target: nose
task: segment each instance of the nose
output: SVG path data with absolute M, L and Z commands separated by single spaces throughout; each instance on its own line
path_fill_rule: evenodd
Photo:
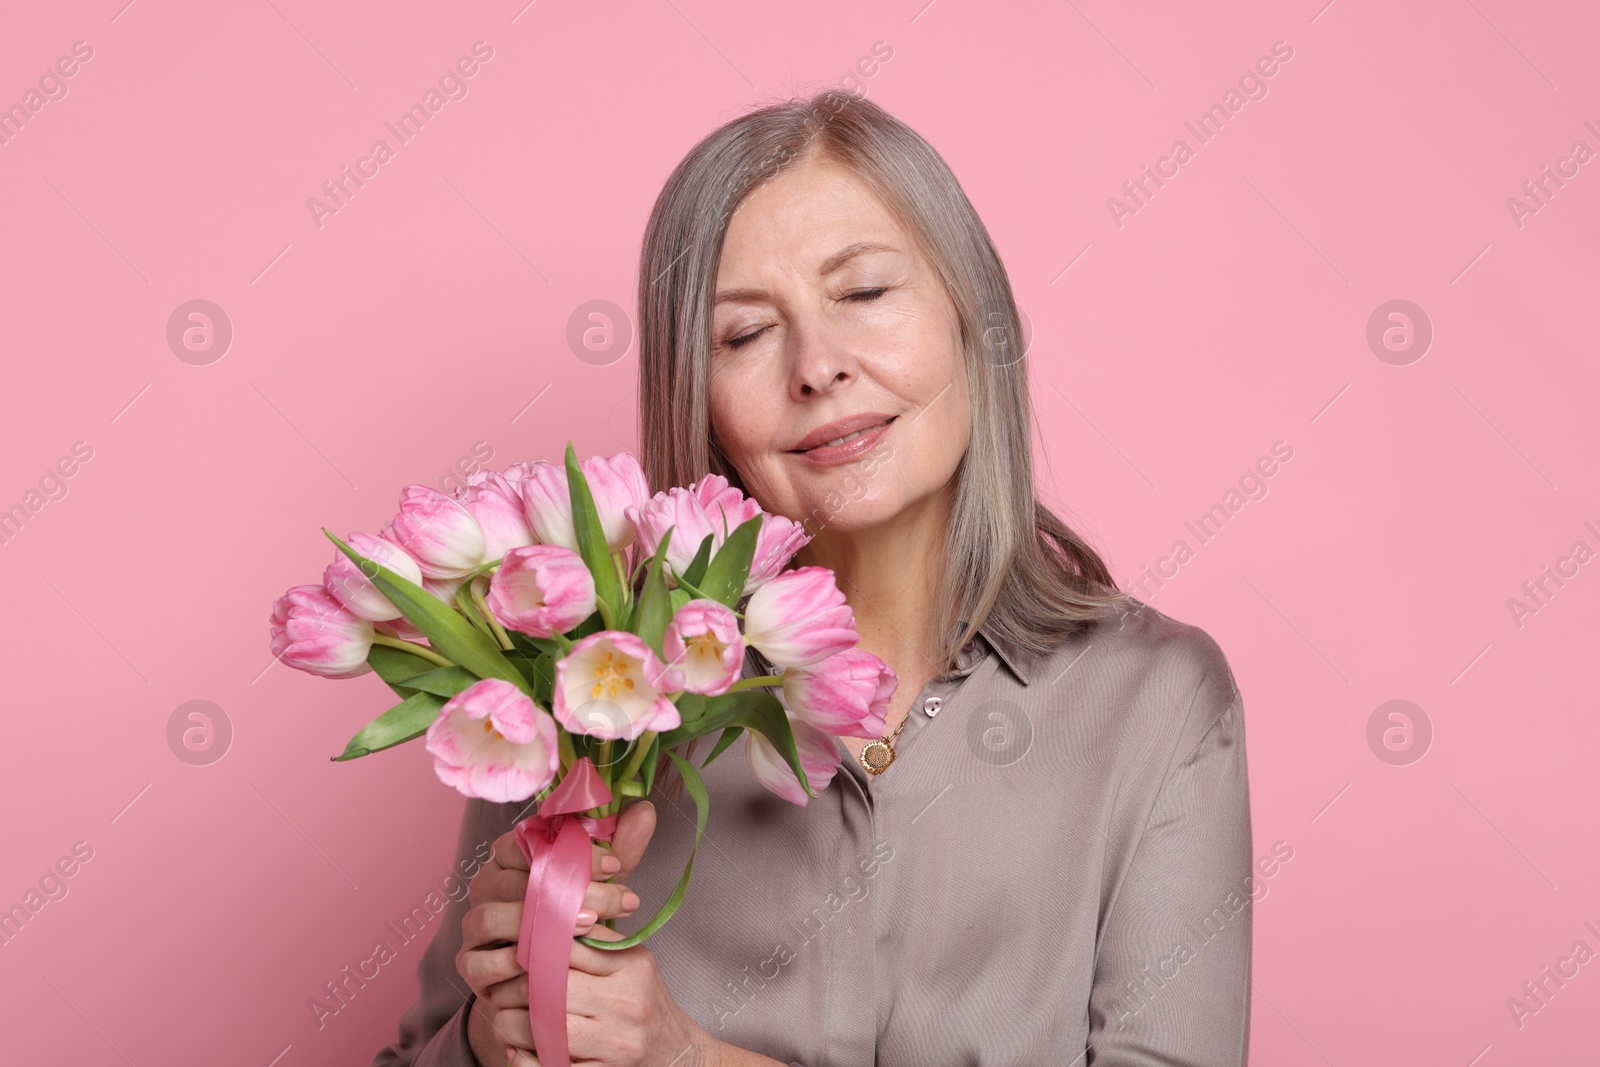
M 851 380 L 857 373 L 857 364 L 848 347 L 824 316 L 819 315 L 793 322 L 788 336 L 792 359 L 791 392 L 795 399 L 804 399 L 831 391 L 839 382 Z

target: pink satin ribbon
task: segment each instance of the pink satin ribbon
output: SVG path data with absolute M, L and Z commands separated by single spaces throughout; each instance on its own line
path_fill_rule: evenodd
M 566 1020 L 568 974 L 577 915 L 592 874 L 592 841 L 611 841 L 617 821 L 617 815 L 595 818 L 578 813 L 609 803 L 614 797 L 588 756 L 575 761 L 560 784 L 538 805 L 537 812 L 514 825 L 515 840 L 531 865 L 515 959 L 529 975 L 530 1025 L 538 1058 L 543 1067 L 571 1067 Z

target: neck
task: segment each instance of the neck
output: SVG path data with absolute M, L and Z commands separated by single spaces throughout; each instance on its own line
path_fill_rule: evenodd
M 881 658 L 905 678 L 920 674 L 930 677 L 944 670 L 940 662 L 942 632 L 934 610 L 945 561 L 945 537 L 948 529 L 954 483 L 942 491 L 913 503 L 885 522 L 868 528 L 849 529 L 825 528 L 796 554 L 798 564 L 828 567 L 836 573 L 839 586 L 855 616 L 860 648 Z

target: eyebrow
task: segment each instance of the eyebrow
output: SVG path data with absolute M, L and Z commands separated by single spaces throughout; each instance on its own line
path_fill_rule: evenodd
M 821 265 L 818 272 L 820 277 L 825 277 L 835 272 L 852 259 L 860 255 L 876 252 L 900 252 L 898 248 L 875 241 L 858 241 L 846 246 L 828 257 Z M 760 299 L 768 295 L 765 290 L 757 288 L 744 288 L 719 291 L 716 295 L 714 303 Z

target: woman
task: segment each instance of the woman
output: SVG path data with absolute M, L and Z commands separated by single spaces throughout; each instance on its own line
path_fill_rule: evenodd
M 616 953 L 575 945 L 569 973 L 569 1046 L 574 1063 L 930 1067 L 1043 1063 L 1244 1065 L 1249 1019 L 1251 841 L 1241 700 L 1223 653 L 1206 633 L 1118 594 L 1100 557 L 1034 498 L 1027 375 L 1008 278 L 983 226 L 942 159 L 917 135 L 878 106 L 837 90 L 740 117 L 709 136 L 679 164 L 658 199 L 644 240 L 640 284 L 642 454 L 653 486 L 682 485 L 716 473 L 813 534 L 794 562 L 832 567 L 854 613 L 862 644 L 897 673 L 884 739 L 846 738 L 808 776 L 818 797 L 802 806 L 777 797 L 750 772 L 768 768 L 746 735 L 703 771 L 713 806 L 686 903 L 646 944 Z M 528 868 L 507 831 L 532 805 L 467 802 L 460 856 L 494 841 L 494 854 L 420 962 L 421 995 L 375 1064 L 531 1064 L 526 979 L 512 958 Z M 597 860 L 578 931 L 611 937 L 599 917 L 630 933 L 669 895 L 693 844 L 693 807 L 669 792 L 622 812 L 614 859 Z M 768 670 L 752 651 L 746 676 Z

